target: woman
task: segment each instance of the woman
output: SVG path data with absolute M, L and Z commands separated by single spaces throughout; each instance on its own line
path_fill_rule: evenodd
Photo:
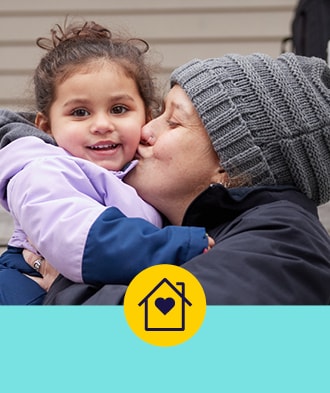
M 232 55 L 203 61 L 195 60 L 175 70 L 171 78 L 172 88 L 166 100 L 164 113 L 144 127 L 142 134 L 144 144 L 138 148 L 139 165 L 125 177 L 125 181 L 136 188 L 139 194 L 163 213 L 174 224 L 205 226 L 217 243 L 212 250 L 182 265 L 196 276 L 203 286 L 208 304 L 328 304 L 330 296 L 330 238 L 317 218 L 317 206 L 330 200 L 329 172 L 330 164 L 330 70 L 321 59 L 296 57 L 292 54 L 285 54 L 274 60 L 264 55 L 256 54 L 249 56 Z M 121 304 L 125 291 L 125 286 L 106 285 L 99 290 L 79 284 L 71 285 L 66 279 L 58 278 L 51 287 L 46 299 L 46 304 Z
M 330 292 L 330 239 L 318 220 L 316 206 L 328 201 L 330 196 L 329 176 L 330 170 L 330 70 L 322 59 L 297 57 L 292 54 L 286 54 L 275 60 L 263 55 L 241 56 L 237 55 L 203 61 L 193 61 L 174 71 L 171 78 L 172 88 L 167 97 L 164 113 L 144 127 L 142 136 L 147 145 L 138 147 L 139 165 L 124 179 L 138 190 L 139 194 L 167 216 L 172 223 L 186 225 L 204 225 L 217 244 L 208 255 L 199 256 L 182 265 L 199 279 L 205 290 L 208 304 L 328 304 Z

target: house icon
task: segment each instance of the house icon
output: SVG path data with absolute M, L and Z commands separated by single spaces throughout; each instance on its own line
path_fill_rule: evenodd
M 167 278 L 163 278 L 138 304 L 138 306 L 144 305 L 144 322 L 146 331 L 185 331 L 185 310 L 186 306 L 192 306 L 192 304 L 185 296 L 185 282 L 177 282 L 174 286 Z

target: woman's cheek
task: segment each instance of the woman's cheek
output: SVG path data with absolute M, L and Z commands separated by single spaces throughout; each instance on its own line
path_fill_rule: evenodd
M 172 155 L 171 148 L 167 143 L 158 143 L 154 145 L 153 150 L 154 154 L 154 158 L 160 161 L 168 161 Z

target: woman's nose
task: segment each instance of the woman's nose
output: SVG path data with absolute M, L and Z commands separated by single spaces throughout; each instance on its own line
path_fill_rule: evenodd
M 153 131 L 153 125 L 155 120 L 153 120 L 149 122 L 142 128 L 141 135 L 141 143 L 147 145 L 152 145 L 155 143 L 156 139 L 156 137 Z

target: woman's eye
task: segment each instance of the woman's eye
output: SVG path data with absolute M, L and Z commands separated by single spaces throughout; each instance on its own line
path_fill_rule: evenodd
M 170 128 L 175 128 L 179 126 L 179 123 L 176 122 L 172 120 L 167 120 L 167 123 Z
M 114 106 L 111 110 L 111 113 L 118 114 L 122 114 L 128 111 L 128 107 L 127 109 L 126 107 L 121 105 L 116 105 L 118 106 Z
M 79 108 L 72 111 L 72 115 L 74 116 L 81 117 L 88 116 L 90 113 L 85 109 Z

